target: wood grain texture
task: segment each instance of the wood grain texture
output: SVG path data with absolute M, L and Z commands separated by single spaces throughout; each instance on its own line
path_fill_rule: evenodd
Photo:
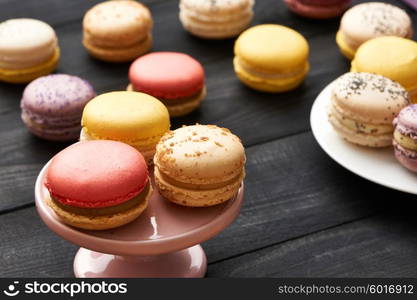
M 417 208 L 414 203 L 406 201 L 400 201 L 395 215 L 392 210 L 386 214 L 347 224 L 326 230 L 258 251 L 241 256 L 237 258 L 210 265 L 208 271 L 208 276 L 213 277 L 390 277 L 417 277 L 417 262 L 415 258 L 417 253 L 417 223 L 414 213 L 404 214 L 408 211 L 413 212 Z
M 417 250 L 412 216 L 400 219 L 401 211 L 415 211 L 413 196 L 396 192 L 371 183 L 352 174 L 336 164 L 321 150 L 310 133 L 309 116 L 311 106 L 318 93 L 331 81 L 349 69 L 349 63 L 340 55 L 334 40 L 339 20 L 317 21 L 309 20 L 290 14 L 280 0 L 257 0 L 254 24 L 277 23 L 289 26 L 301 32 L 309 41 L 311 70 L 302 86 L 291 92 L 276 95 L 259 93 L 246 88 L 235 77 L 232 66 L 233 40 L 209 41 L 196 38 L 183 31 L 178 19 L 178 1 L 148 0 L 143 2 L 151 8 L 154 18 L 154 51 L 180 51 L 190 54 L 203 63 L 207 77 L 208 95 L 200 109 L 188 116 L 172 120 L 172 127 L 177 128 L 183 124 L 212 123 L 227 127 L 241 137 L 246 147 L 248 156 L 245 201 L 241 214 L 235 223 L 218 236 L 204 244 L 210 263 L 208 276 L 234 276 L 390 276 L 416 276 L 414 257 Z M 19 102 L 24 86 L 0 83 L 0 277 L 11 276 L 72 276 L 72 262 L 76 247 L 56 236 L 43 225 L 33 206 L 33 187 L 38 172 L 49 159 L 68 144 L 43 141 L 30 135 L 21 122 Z M 0 21 L 14 17 L 32 17 L 47 21 L 56 29 L 62 51 L 62 57 L 57 72 L 78 75 L 90 81 L 99 93 L 125 88 L 128 82 L 127 75 L 129 64 L 110 64 L 91 59 L 81 45 L 81 22 L 84 12 L 98 1 L 73 0 L 69 1 L 43 0 L 0 0 Z M 417 25 L 417 14 L 407 9 Z M 386 1 L 402 6 L 398 1 Z

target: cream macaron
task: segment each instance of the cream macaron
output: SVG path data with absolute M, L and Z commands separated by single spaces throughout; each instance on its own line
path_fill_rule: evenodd
M 29 82 L 38 77 L 46 75 L 52 72 L 56 67 L 58 63 L 60 55 L 60 51 L 57 37 L 53 28 L 45 22 L 39 20 L 26 18 L 20 18 L 18 19 L 11 19 L 0 23 L 0 80 L 13 83 L 24 83 Z
M 238 191 L 245 176 L 244 164 L 246 160 L 244 148 L 239 138 L 226 129 L 211 125 L 197 125 L 185 126 L 165 134 L 157 145 L 154 161 L 155 167 L 155 182 L 160 193 L 168 200 L 183 206 L 199 207 L 216 205 L 231 199 Z
M 406 38 L 411 38 L 413 33 L 412 20 L 403 9 L 387 3 L 377 2 L 367 2 L 355 6 L 346 11 L 341 20 L 340 27 L 336 37 L 337 43 L 342 53 L 349 59 L 353 58 L 359 46 L 365 42 L 371 39 L 382 36 L 396 36 Z
M 149 9 L 139 2 L 130 0 L 112 0 L 110 1 L 105 1 L 94 6 L 85 14 L 83 21 L 83 44 L 88 52 L 94 57 L 105 61 L 114 62 L 123 62 L 130 61 L 149 51 L 152 45 L 152 36 L 151 32 L 153 24 L 152 17 Z
M 385 77 L 379 75 L 368 73 L 346 73 L 337 79 L 334 83 L 328 115 L 330 123 L 341 137 L 350 142 L 364 146 L 375 147 L 385 147 L 391 145 L 394 129 L 392 123 L 394 119 L 402 109 L 409 104 L 409 96 L 406 90 L 399 84 Z
M 185 30 L 198 37 L 212 39 L 221 39 L 233 37 L 237 35 L 247 28 L 251 22 L 253 17 L 253 10 L 254 0 L 214 0 L 210 1 L 192 0 L 180 0 L 180 20 Z

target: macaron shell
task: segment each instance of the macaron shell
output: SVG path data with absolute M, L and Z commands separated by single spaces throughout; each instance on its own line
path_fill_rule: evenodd
M 399 84 L 385 77 L 379 75 L 367 73 L 346 73 L 338 78 L 334 84 L 332 92 L 332 101 L 346 117 L 365 123 L 378 124 L 386 124 L 391 125 L 393 120 L 403 108 L 409 104 L 409 97 L 407 91 Z
M 357 46 L 370 39 L 381 36 L 397 36 L 410 38 L 412 35 L 412 30 L 411 19 L 405 11 L 391 4 L 379 2 L 369 2 L 356 5 L 349 9 L 343 16 L 341 20 L 340 29 L 343 33 L 346 36 Z
M 68 205 L 80 207 L 106 207 L 116 205 L 124 202 L 139 194 L 148 182 L 148 172 L 147 167 L 142 155 L 136 150 L 128 145 L 113 141 L 92 141 L 88 142 L 80 142 L 72 145 L 63 150 L 53 158 L 48 169 L 45 183 L 50 193 L 62 203 Z
M 78 77 L 65 74 L 54 74 L 39 78 L 33 81 L 25 88 L 21 102 L 21 108 L 42 116 L 65 117 L 77 115 L 80 117 L 86 103 L 96 95 L 91 85 L 86 81 Z
M 154 52 L 141 57 L 134 61 L 129 70 L 129 78 L 136 90 L 158 97 L 166 99 L 173 99 L 190 96 L 200 91 L 204 85 L 204 71 L 202 65 L 192 57 L 186 54 L 177 52 Z
M 26 83 L 31 81 L 37 78 L 48 74 L 54 71 L 58 64 L 60 56 L 60 49 L 57 47 L 52 57 L 46 62 L 34 67 L 22 69 L 0 69 L 0 80 L 11 83 Z
M 388 36 L 390 37 L 381 37 L 369 40 L 360 46 L 352 63 L 351 71 L 356 72 L 366 72 L 379 74 L 389 78 L 398 82 L 405 87 L 409 91 L 417 88 L 417 42 L 398 37 Z
M 338 16 L 342 14 L 346 10 L 348 6 L 350 1 L 340 0 L 336 3 L 328 4 L 330 3 L 325 4 L 311 1 L 291 0 L 284 0 L 290 10 L 297 14 L 308 18 L 321 19 L 333 18 Z
M 215 18 L 213 17 L 221 18 L 222 22 L 225 18 L 229 19 L 233 18 L 237 18 L 236 14 L 242 11 L 246 11 L 254 5 L 254 0 L 216 0 L 212 1 L 190 0 L 181 0 L 180 5 L 181 9 L 187 9 L 191 12 L 195 12 L 195 16 L 206 16 L 206 20 L 213 20 L 209 17 Z
M 194 125 L 180 128 L 166 134 L 157 145 L 157 149 L 154 160 L 155 165 L 161 172 L 177 181 L 194 184 L 204 184 L 221 183 L 237 177 L 242 171 L 246 159 L 243 146 L 239 138 L 231 133 L 229 130 L 212 125 Z
M 343 33 L 339 30 L 336 35 L 336 42 L 341 52 L 347 59 L 351 60 L 354 58 L 356 51 L 357 50 L 353 48 L 348 45 L 343 36 Z
M 180 20 L 184 28 L 191 33 L 202 38 L 213 39 L 220 39 L 229 38 L 237 35 L 247 28 L 251 22 L 253 17 L 253 0 L 224 0 L 208 1 L 182 0 L 180 3 Z
M 307 42 L 303 36 L 294 30 L 284 26 L 272 24 L 265 24 L 252 27 L 241 34 L 235 43 L 234 49 L 235 55 L 249 65 L 263 72 L 278 73 L 285 72 L 289 69 L 303 65 L 308 57 L 309 48 Z M 284 47 L 281 45 L 287 45 Z
M 166 108 L 160 101 L 153 97 L 143 93 L 123 91 L 125 92 L 111 92 L 100 95 L 89 102 L 84 109 L 82 120 L 82 125 L 88 133 L 90 135 L 97 139 L 108 139 L 122 141 L 130 144 L 139 143 L 142 145 L 153 145 L 158 142 L 161 136 L 170 129 L 169 113 Z

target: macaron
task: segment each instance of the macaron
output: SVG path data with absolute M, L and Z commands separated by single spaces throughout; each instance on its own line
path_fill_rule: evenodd
M 83 21 L 83 44 L 87 51 L 95 58 L 110 62 L 122 62 L 131 61 L 141 55 L 149 51 L 152 46 L 152 29 L 153 23 L 151 14 L 148 8 L 139 2 L 130 0 L 113 0 L 100 3 L 92 7 L 85 15 Z
M 273 93 L 280 92 L 284 92 L 295 88 L 302 83 L 309 70 L 309 64 L 308 60 L 309 48 L 307 41 L 303 36 L 294 30 L 285 26 L 269 24 L 255 26 L 243 32 L 238 38 L 235 43 L 234 50 L 235 56 L 233 61 L 235 73 L 242 82 L 248 86 L 256 90 Z
M 136 59 L 131 66 L 129 72 L 129 77 L 131 84 L 128 86 L 128 90 L 142 92 L 153 96 L 157 98 L 166 105 L 171 117 L 176 117 L 185 115 L 196 109 L 200 104 L 206 94 L 204 71 L 202 65 L 196 60 L 187 54 L 175 52 L 154 52 Z
M 126 91 L 119 91 L 102 94 L 96 97 L 85 106 L 82 116 L 82 128 L 80 136 L 80 140 L 114 140 L 126 143 L 132 146 L 142 153 L 148 163 L 152 164 L 155 148 L 160 139 L 170 129 L 170 122 L 168 110 L 162 102 L 151 96 L 143 93 Z
M 118 227 L 133 221 L 146 209 L 152 190 L 146 163 L 142 155 L 132 147 L 126 144 L 114 141 L 91 141 L 76 143 L 66 148 L 53 157 L 47 170 L 45 181 L 45 185 L 49 192 L 50 196 L 46 201 L 63 223 L 79 228 L 93 230 L 103 230 Z
M 409 96 L 406 90 L 399 84 L 385 77 L 379 75 L 368 73 L 346 73 L 340 77 L 334 82 L 329 109 L 328 116 L 330 122 L 333 127 L 340 136 L 349 142 L 364 146 L 373 147 L 385 147 L 391 145 L 392 141 L 392 137 L 394 129 L 392 123 L 394 119 L 402 109 L 409 104 Z
M 197 125 L 185 126 L 165 134 L 158 144 L 154 160 L 155 167 L 154 172 L 156 186 L 163 197 L 170 201 L 183 206 L 200 207 L 216 205 L 231 199 L 238 191 L 245 176 L 245 170 L 244 166 L 246 160 L 244 148 L 239 138 L 227 129 L 211 125 Z
M 316 19 L 324 19 L 333 18 L 341 15 L 348 7 L 351 1 L 349 0 L 284 0 L 288 8 L 293 12 L 304 17 Z
M 0 80 L 12 83 L 27 83 L 38 77 L 48 74 L 55 70 L 59 60 L 60 54 L 57 37 L 52 27 L 46 23 L 36 19 L 20 18 L 18 19 L 10 19 L 0 23 Z
M 21 117 L 24 123 L 30 132 L 39 137 L 47 140 L 56 141 L 72 141 L 78 139 L 81 128 L 81 118 L 83 110 L 88 101 L 95 97 L 95 92 L 91 85 L 85 80 L 78 77 L 65 74 L 54 74 L 38 78 L 30 83 L 24 90 L 20 105 L 22 110 Z
M 400 163 L 405 167 L 413 172 L 417 172 L 417 104 L 412 104 L 404 108 L 403 108 L 393 123 L 395 128 L 394 135 L 393 143 L 395 156 Z
M 214 0 L 210 1 L 190 0 L 180 0 L 180 9 L 179 18 L 185 30 L 194 35 L 202 38 L 213 39 L 223 39 L 236 36 L 249 26 L 253 17 L 253 10 L 254 0 Z
M 351 65 L 351 71 L 356 72 L 366 72 L 379 74 L 389 78 L 400 83 L 403 87 L 407 89 L 410 95 L 411 102 L 417 102 L 417 42 L 404 38 L 392 36 L 386 36 L 373 39 L 366 42 L 360 46 Z
M 346 11 L 341 20 L 339 30 L 336 36 L 336 41 L 343 55 L 352 60 L 359 46 L 365 42 L 371 39 L 382 36 L 396 36 L 406 38 L 411 38 L 413 33 L 413 29 L 411 20 L 407 13 L 402 9 L 391 4 L 379 2 L 369 2 L 356 5 Z

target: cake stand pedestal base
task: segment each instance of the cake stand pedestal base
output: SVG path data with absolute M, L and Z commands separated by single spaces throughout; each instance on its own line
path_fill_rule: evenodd
M 130 277 L 141 278 L 169 278 L 178 277 L 199 278 L 204 277 L 207 267 L 207 262 L 205 253 L 200 245 L 196 245 L 189 248 L 174 252 L 160 255 L 150 256 L 124 256 L 100 253 L 83 248 L 79 249 L 74 260 L 74 273 L 77 278 L 87 278 L 91 277 L 108 278 L 126 278 Z

